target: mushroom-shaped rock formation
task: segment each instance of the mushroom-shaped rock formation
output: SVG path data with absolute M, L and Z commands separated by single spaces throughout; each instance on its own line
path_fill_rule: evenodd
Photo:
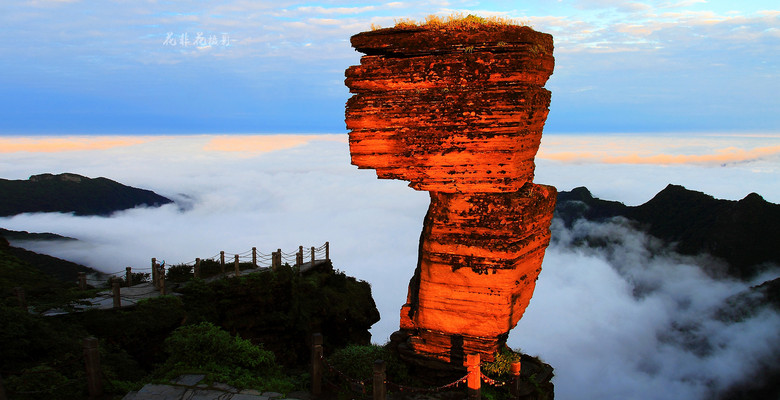
M 418 266 L 410 283 L 407 302 L 401 309 L 400 331 L 393 338 L 406 358 L 461 365 L 465 354 L 480 353 L 484 360 L 492 360 L 530 301 L 550 237 L 549 229 L 556 197 L 555 187 L 533 184 L 534 161 L 550 105 L 550 92 L 543 87 L 554 67 L 552 36 L 523 26 L 490 24 L 475 28 L 449 29 L 440 25 L 381 29 L 357 34 L 350 39 L 353 47 L 364 54 L 359 65 L 347 69 L 345 83 L 353 94 L 345 107 L 352 163 L 358 167 L 375 169 L 379 178 L 408 180 L 413 189 L 430 191 L 431 203 L 422 229 Z

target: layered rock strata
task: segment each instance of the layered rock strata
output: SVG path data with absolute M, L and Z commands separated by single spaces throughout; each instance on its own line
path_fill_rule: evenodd
M 364 54 L 359 65 L 347 69 L 345 82 L 353 94 L 345 107 L 352 163 L 360 168 L 374 168 L 379 178 L 408 180 L 413 189 L 430 191 L 431 201 L 421 236 L 418 266 L 411 281 L 407 301 L 401 311 L 401 335 L 404 347 L 411 350 L 410 354 L 454 364 L 462 363 L 464 354 L 478 352 L 489 361 L 521 317 L 530 300 L 550 236 L 549 229 L 557 192 L 553 187 L 533 184 L 534 160 L 550 105 L 550 92 L 543 87 L 554 67 L 552 36 L 525 27 L 486 25 L 483 29 L 455 30 L 422 27 L 384 29 L 357 34 L 351 38 L 352 46 Z

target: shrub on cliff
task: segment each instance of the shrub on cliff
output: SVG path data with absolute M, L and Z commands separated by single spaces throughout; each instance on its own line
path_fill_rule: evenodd
M 279 367 L 275 363 L 274 354 L 237 336 L 232 336 L 227 332 L 208 322 L 178 327 L 165 341 L 165 351 L 169 356 L 165 363 L 157 369 L 157 375 L 169 380 L 182 374 L 195 372 L 206 374 L 206 381 L 226 383 L 236 387 L 289 392 L 297 385 L 292 381 L 281 376 Z
M 172 296 L 163 296 L 139 301 L 135 308 L 124 310 L 91 310 L 62 317 L 82 326 L 91 334 L 126 351 L 143 366 L 148 368 L 154 363 L 162 361 L 162 342 L 174 329 L 180 326 L 185 319 L 186 315 L 182 302 L 179 298 Z
M 165 279 L 167 281 L 179 283 L 188 281 L 193 278 L 193 266 L 184 264 L 179 264 L 171 266 L 167 269 Z
M 17 307 L 9 307 L 0 305 L 0 355 L 0 369 L 7 371 L 19 371 L 29 368 L 33 368 L 43 363 L 51 365 L 60 364 L 79 355 L 81 351 L 79 339 L 88 335 L 80 327 L 62 323 L 61 320 L 30 313 Z
M 511 371 L 511 364 L 514 362 L 520 362 L 522 358 L 522 354 L 511 350 L 506 347 L 496 354 L 494 362 L 487 363 L 482 366 L 482 372 L 496 379 L 504 380 L 512 378 Z
M 310 355 L 308 341 L 312 333 L 319 332 L 324 335 L 327 349 L 343 347 L 351 343 L 370 344 L 369 328 L 380 318 L 372 297 L 370 285 L 332 269 L 331 265 L 322 265 L 320 270 L 307 272 L 302 275 L 289 266 L 281 266 L 275 271 L 266 271 L 245 276 L 223 279 L 210 283 L 194 280 L 180 290 L 187 314 L 188 322 L 208 321 L 255 343 L 264 343 L 265 347 L 275 353 L 279 362 L 289 366 L 307 364 Z
M 271 368 L 274 364 L 274 354 L 237 336 L 233 336 L 208 322 L 202 322 L 197 324 L 179 327 L 165 340 L 165 351 L 171 355 L 165 363 L 174 364 L 180 364 L 196 368 L 204 368 L 215 364 L 251 370 L 262 368 Z
M 357 345 L 353 344 L 337 350 L 327 358 L 327 362 L 336 370 L 354 380 L 366 382 L 371 382 L 373 375 L 373 365 L 376 360 L 385 360 L 387 381 L 397 384 L 411 386 L 419 385 L 412 377 L 409 371 L 407 364 L 400 360 L 395 352 L 390 350 L 387 346 L 371 345 Z M 366 391 L 370 392 L 371 388 L 367 386 Z
M 65 316 L 48 317 L 27 312 L 17 307 L 7 307 L 0 305 L 0 354 L 0 370 L 5 371 L 3 375 L 4 385 L 11 399 L 39 399 L 46 398 L 69 399 L 82 399 L 86 397 L 86 382 L 82 344 L 83 339 L 91 335 L 84 328 Z M 148 374 L 124 350 L 107 340 L 101 339 L 100 344 L 101 365 L 106 393 L 122 394 L 139 387 L 139 382 Z

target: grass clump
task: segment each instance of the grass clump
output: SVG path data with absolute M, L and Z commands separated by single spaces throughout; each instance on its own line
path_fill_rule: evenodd
M 512 25 L 524 26 L 528 24 L 518 20 L 506 17 L 496 16 L 482 17 L 470 14 L 464 16 L 463 13 L 454 13 L 447 16 L 429 15 L 422 21 L 416 21 L 412 19 L 404 18 L 395 21 L 395 28 L 403 29 L 416 28 L 442 29 L 449 30 L 469 30 L 487 27 L 496 27 Z M 372 24 L 372 29 L 378 29 L 379 27 Z
M 511 365 L 512 363 L 521 361 L 522 355 L 519 351 L 515 352 L 508 348 L 505 348 L 497 353 L 493 362 L 487 363 L 482 366 L 482 371 L 487 375 L 497 379 L 502 380 L 511 378 Z

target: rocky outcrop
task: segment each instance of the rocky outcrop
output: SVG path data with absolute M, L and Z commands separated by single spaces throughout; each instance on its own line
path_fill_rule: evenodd
M 426 191 L 487 193 L 516 191 L 533 178 L 534 163 L 550 101 L 550 92 L 542 87 L 551 74 L 554 65 L 552 37 L 524 27 L 507 26 L 495 31 L 457 31 L 385 29 L 357 34 L 352 39 L 353 47 L 368 54 L 361 59 L 361 64 L 347 69 L 345 82 L 354 95 L 347 102 L 346 123 L 350 133 L 350 149 L 353 163 L 359 167 L 375 169 L 379 178 L 408 180 L 413 188 Z
M 379 178 L 408 180 L 412 188 L 431 192 L 431 202 L 421 235 L 418 266 L 410 284 L 407 302 L 401 309 L 401 331 L 393 336 L 409 358 L 461 365 L 466 353 L 481 353 L 484 360 L 491 360 L 523 313 L 531 297 L 550 236 L 549 228 L 557 195 L 554 187 L 533 184 L 534 160 L 550 105 L 550 92 L 543 87 L 554 67 L 552 36 L 525 27 L 509 25 L 487 25 L 478 29 L 452 30 L 439 27 L 391 28 L 361 33 L 352 37 L 352 46 L 364 54 L 359 65 L 346 69 L 346 84 L 354 95 L 347 102 L 346 119 L 353 165 L 375 169 Z

